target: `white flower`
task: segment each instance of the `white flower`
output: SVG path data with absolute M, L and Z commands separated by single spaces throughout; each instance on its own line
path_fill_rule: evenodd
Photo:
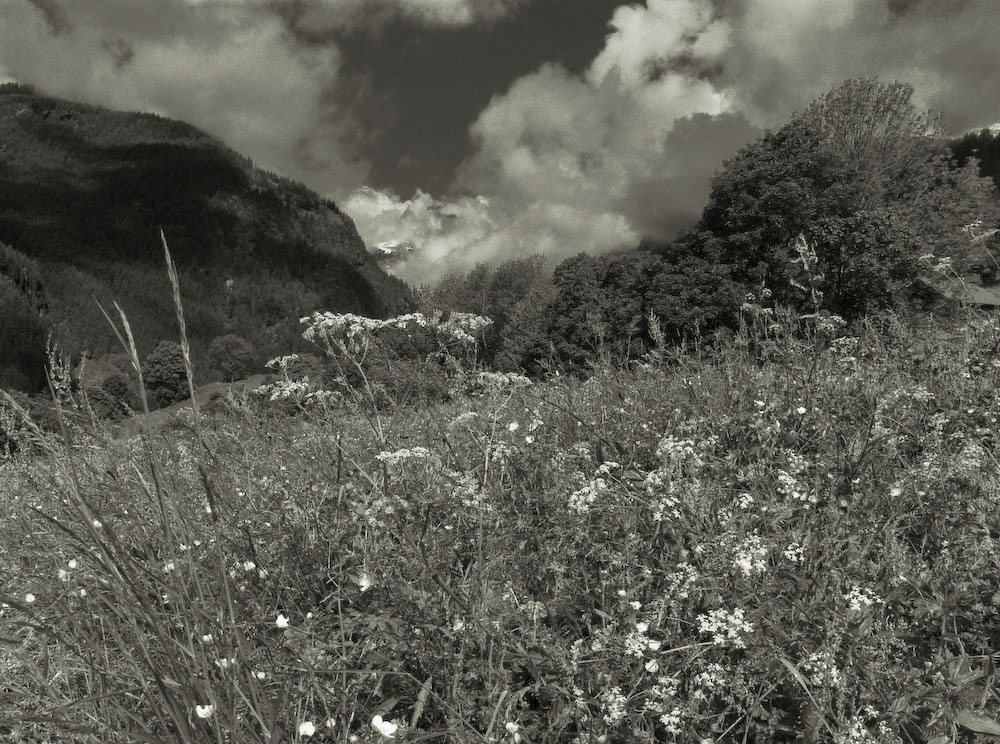
M 804 415 L 807 411 L 808 410 L 804 407 L 801 406 L 796 409 L 796 412 L 800 415 Z
M 202 643 L 211 643 L 213 640 L 213 634 L 209 633 L 207 634 L 202 635 L 201 640 Z
M 300 723 L 298 727 L 298 732 L 299 736 L 304 737 L 312 736 L 315 732 L 315 725 L 310 721 L 305 721 Z
M 175 563 L 171 561 L 164 564 L 163 569 L 164 573 L 169 573 L 173 572 L 176 568 Z
M 276 627 L 280 629 L 287 629 L 289 626 L 289 621 L 287 617 L 279 613 L 276 618 L 275 623 Z
M 86 597 L 87 593 L 85 589 L 80 587 L 79 592 L 79 596 L 82 597 Z
M 35 602 L 36 598 L 34 594 L 30 593 L 29 593 L 25 595 L 25 603 L 28 604 Z
M 254 561 L 248 560 L 243 563 L 243 569 L 246 571 L 251 571 L 256 569 L 257 567 Z
M 372 727 L 378 731 L 383 736 L 387 738 L 393 738 L 398 729 L 398 724 L 385 720 L 379 715 L 375 715 L 372 720 Z
M 101 521 L 95 518 L 92 522 L 93 527 L 96 529 L 102 529 L 103 525 Z
M 367 591 L 373 584 L 370 576 L 366 573 L 362 573 L 358 580 L 358 584 L 361 592 Z
M 646 662 L 645 667 L 646 671 L 650 673 L 656 673 L 659 668 L 659 664 L 656 659 L 652 659 Z
M 77 559 L 73 558 L 75 559 L 70 559 L 67 564 L 68 568 L 72 570 L 77 568 L 78 567 L 78 563 Z
M 519 733 L 519 724 L 512 722 L 508 722 L 504 725 L 507 732 L 511 734 L 513 741 L 517 744 L 521 741 L 522 737 Z
M 267 675 L 268 674 L 264 671 L 259 670 L 254 672 L 254 675 L 258 680 L 262 680 L 266 679 Z
M 514 432 L 519 428 L 519 423 L 516 421 L 512 421 L 507 427 L 509 431 L 513 433 Z
M 649 624 L 645 622 L 640 622 L 636 624 L 636 628 L 638 632 L 644 634 L 649 630 Z
M 214 705 L 209 704 L 207 705 L 196 705 L 195 710 L 196 714 L 198 718 L 206 719 L 212 716 L 214 712 Z
M 662 641 L 651 640 L 648 644 L 648 648 L 653 651 L 658 651 L 662 645 Z
M 69 581 L 70 577 L 70 573 L 65 569 L 60 568 L 57 573 L 58 577 L 61 581 L 65 582 Z

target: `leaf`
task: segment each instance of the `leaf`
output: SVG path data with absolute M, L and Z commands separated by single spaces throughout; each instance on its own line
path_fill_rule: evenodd
M 965 709 L 957 712 L 954 716 L 954 722 L 960 726 L 975 732 L 996 736 L 1000 736 L 1000 723 L 973 710 Z

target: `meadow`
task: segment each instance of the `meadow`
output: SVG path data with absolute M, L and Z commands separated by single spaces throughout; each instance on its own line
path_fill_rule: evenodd
M 630 368 L 599 365 L 586 380 L 554 375 L 543 381 L 479 371 L 468 358 L 452 360 L 449 399 L 432 405 L 400 405 L 363 374 L 350 390 L 321 391 L 283 375 L 259 394 L 233 392 L 212 413 L 180 415 L 131 437 L 106 430 L 55 369 L 52 391 L 61 404 L 59 435 L 26 426 L 25 446 L 0 466 L 2 592 L 0 735 L 10 742 L 387 742 L 874 742 L 990 741 L 1000 734 L 995 656 L 1000 636 L 1000 522 L 997 450 L 1000 319 L 983 315 L 937 322 L 882 313 L 845 328 L 829 316 L 806 317 L 746 304 L 740 329 L 727 338 L 682 349 L 661 346 Z M 306 330 L 321 347 L 352 364 L 377 344 L 378 324 L 349 316 L 314 316 Z M 398 327 L 428 319 L 409 315 Z

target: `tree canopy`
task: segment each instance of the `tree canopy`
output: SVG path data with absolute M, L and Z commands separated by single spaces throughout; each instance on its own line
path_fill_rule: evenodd
M 825 307 L 850 318 L 892 303 L 894 292 L 916 276 L 920 255 L 954 258 L 959 266 L 967 262 L 970 246 L 961 228 L 977 219 L 995 223 L 1000 215 L 995 185 L 980 176 L 974 162 L 961 167 L 950 155 L 936 119 L 915 109 L 910 85 L 869 80 L 850 80 L 821 98 L 778 130 L 744 147 L 713 179 L 709 203 L 688 241 L 700 255 L 717 255 L 734 270 L 734 276 L 748 286 L 765 284 L 780 302 L 802 303 L 802 293 L 793 283 L 796 238 L 801 235 L 818 256 L 816 277 Z

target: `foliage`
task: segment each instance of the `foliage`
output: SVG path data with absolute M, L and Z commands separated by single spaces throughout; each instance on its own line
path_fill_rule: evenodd
M 409 309 L 409 290 L 403 282 L 386 274 L 370 260 L 352 222 L 334 204 L 301 185 L 262 170 L 192 126 L 153 115 L 117 112 L 24 92 L 15 87 L 0 95 L 0 138 L 6 146 L 0 181 L 0 240 L 10 244 L 33 262 L 31 273 L 45 288 L 46 324 L 53 327 L 60 345 L 72 354 L 88 349 L 96 360 L 118 348 L 94 299 L 109 309 L 116 300 L 129 314 L 140 352 L 147 355 L 159 340 L 173 334 L 171 296 L 159 279 L 159 231 L 162 227 L 172 244 L 186 295 L 192 352 L 198 369 L 205 369 L 211 339 L 233 333 L 251 342 L 264 358 L 290 350 L 304 350 L 296 319 L 318 307 L 380 316 Z M 33 392 L 38 387 L 37 372 L 22 383 Z
M 516 366 L 522 359 L 511 351 L 511 344 L 518 342 L 508 327 L 514 319 L 538 311 L 538 294 L 548 282 L 548 273 L 545 269 L 545 257 L 539 254 L 508 259 L 495 266 L 480 264 L 466 274 L 454 273 L 447 275 L 432 287 L 424 290 L 420 298 L 420 307 L 425 312 L 458 310 L 490 318 L 493 322 L 485 334 L 479 352 L 479 358 L 484 364 L 491 365 L 495 363 L 504 368 Z
M 45 318 L 48 308 L 37 265 L 23 254 L 0 242 L 0 349 L 5 350 L 0 361 L 0 388 L 15 389 L 35 394 L 45 388 L 45 343 L 50 331 Z
M 934 122 L 911 104 L 911 87 L 869 79 L 849 81 L 820 99 L 780 129 L 743 148 L 713 179 L 710 200 L 692 237 L 696 253 L 715 252 L 748 287 L 766 285 L 780 302 L 797 301 L 789 274 L 796 237 L 801 234 L 817 252 L 826 306 L 852 319 L 872 308 L 891 304 L 893 288 L 917 277 L 917 258 L 927 253 L 956 259 L 956 267 L 965 259 L 968 245 L 960 230 L 974 220 L 996 221 L 1000 215 L 995 188 L 978 175 L 973 164 L 961 169 L 947 157 Z
M 298 417 L 276 416 L 270 406 L 233 398 L 196 433 L 190 424 L 117 441 L 74 426 L 71 438 L 42 457 L 5 466 L 0 491 L 6 509 L 2 631 L 7 640 L 0 717 L 8 741 L 177 741 L 374 740 L 388 733 L 403 741 L 814 742 L 935 740 L 998 730 L 993 662 L 999 632 L 995 449 L 1000 325 L 986 318 L 951 327 L 909 327 L 891 313 L 873 317 L 848 333 L 825 321 L 810 325 L 783 310 L 748 306 L 732 342 L 707 357 L 676 352 L 671 365 L 605 369 L 584 382 L 483 375 L 474 393 L 431 408 L 380 410 L 381 427 L 341 406 L 307 408 Z M 312 323 L 345 349 L 353 324 Z M 357 330 L 355 352 L 372 347 Z
M 979 176 L 991 178 L 996 186 L 1000 190 L 1000 130 L 983 129 L 977 132 L 971 132 L 950 142 L 949 147 L 959 166 L 964 166 L 974 159 L 978 166 Z
M 221 375 L 221 380 L 229 382 L 245 377 L 253 369 L 256 359 L 256 351 L 252 344 L 236 334 L 227 334 L 212 340 L 208 348 L 208 361 Z
M 163 340 L 156 347 L 145 359 L 142 366 L 144 380 L 161 408 L 188 398 L 188 389 L 183 352 L 180 345 L 175 342 Z

